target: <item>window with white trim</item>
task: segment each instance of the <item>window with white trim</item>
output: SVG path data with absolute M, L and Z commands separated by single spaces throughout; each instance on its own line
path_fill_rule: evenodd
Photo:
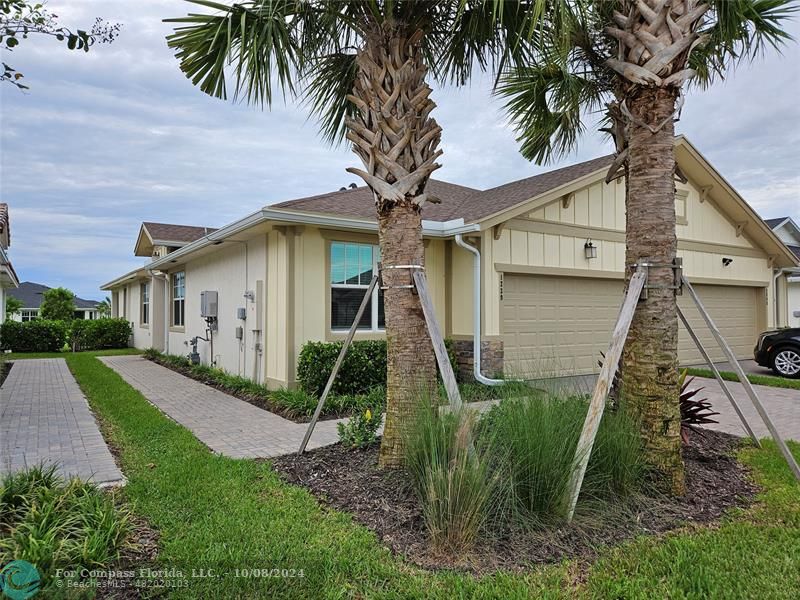
M 38 310 L 20 310 L 21 322 L 26 322 L 36 320 L 38 317 Z
M 377 272 L 377 265 L 380 260 L 380 248 L 374 245 L 345 242 L 331 242 L 330 247 L 331 322 L 331 330 L 336 331 L 345 331 L 350 328 L 374 273 Z M 382 331 L 385 326 L 383 299 L 383 292 L 376 286 L 372 294 L 371 300 L 366 307 L 358 326 L 358 330 L 375 331 Z
M 145 325 L 149 324 L 150 302 L 150 296 L 149 291 L 150 287 L 148 282 L 144 282 L 140 284 L 140 324 Z
M 172 281 L 172 325 L 176 327 L 184 327 L 185 289 L 185 272 L 181 272 L 173 273 L 171 277 Z

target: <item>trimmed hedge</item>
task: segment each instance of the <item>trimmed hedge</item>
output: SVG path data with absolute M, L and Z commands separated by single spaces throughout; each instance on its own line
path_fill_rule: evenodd
M 61 351 L 67 342 L 69 330 L 68 324 L 62 321 L 55 321 L 39 319 L 25 322 L 7 321 L 0 326 L 0 347 L 4 350 L 10 350 L 14 352 L 56 352 Z
M 105 319 L 87 320 L 76 319 L 71 322 L 70 341 L 74 350 L 96 350 L 114 348 L 123 348 L 128 347 L 132 330 L 131 325 L 125 318 L 103 318 Z
M 373 387 L 386 387 L 387 367 L 387 346 L 385 340 L 353 341 L 341 366 L 330 392 L 335 395 L 358 395 L 367 394 Z M 303 347 L 298 358 L 297 377 L 303 391 L 320 398 L 344 342 L 308 342 Z M 455 355 L 450 340 L 445 340 L 451 364 L 456 369 Z

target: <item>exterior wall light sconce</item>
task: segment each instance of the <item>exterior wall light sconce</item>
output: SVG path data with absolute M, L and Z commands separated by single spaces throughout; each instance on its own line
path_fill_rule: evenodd
M 584 244 L 585 259 L 593 259 L 597 258 L 597 247 L 593 244 L 590 239 Z
M 728 257 L 723 257 L 722 260 L 723 267 L 728 267 L 733 261 L 733 259 Z

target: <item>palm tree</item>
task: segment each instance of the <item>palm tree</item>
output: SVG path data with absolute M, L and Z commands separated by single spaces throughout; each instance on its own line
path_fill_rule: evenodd
M 517 31 L 517 19 L 525 16 L 518 3 L 457 0 L 252 0 L 231 6 L 205 0 L 187 1 L 215 10 L 215 14 L 193 14 L 169 21 L 179 24 L 167 43 L 176 50 L 182 71 L 207 94 L 226 99 L 229 73 L 234 96 L 241 95 L 250 103 L 270 106 L 276 84 L 284 94 L 304 97 L 321 120 L 321 132 L 328 141 L 348 139 L 364 167 L 346 169 L 362 178 L 374 194 L 382 259 L 386 266 L 424 265 L 420 208 L 434 200 L 424 193 L 430 176 L 439 166 L 441 128 L 430 115 L 435 107 L 427 80 L 430 69 L 437 80 L 465 83 L 474 66 L 495 65 L 512 45 L 505 42 Z M 411 272 L 403 268 L 383 270 L 386 334 L 388 345 L 387 410 L 379 463 L 388 468 L 403 464 L 403 429 L 421 389 L 435 386 L 436 363 L 418 298 L 411 292 Z
M 781 28 L 794 9 L 787 0 L 555 0 L 548 7 L 548 18 L 537 31 L 535 60 L 506 74 L 499 84 L 498 93 L 507 98 L 507 107 L 517 129 L 523 155 L 540 163 L 564 154 L 575 148 L 587 111 L 604 111 L 607 121 L 605 129 L 615 141 L 616 156 L 605 181 L 626 177 L 626 278 L 631 274 L 631 265 L 644 261 L 657 265 L 649 269 L 648 286 L 655 286 L 637 309 L 623 355 L 622 385 L 628 406 L 641 423 L 641 433 L 648 461 L 665 476 L 675 494 L 684 492 L 678 393 L 677 346 L 678 331 L 673 268 L 677 249 L 674 206 L 675 178 L 682 178 L 674 157 L 674 123 L 680 115 L 684 84 L 710 85 L 738 62 L 754 58 L 768 45 L 778 48 L 791 37 Z

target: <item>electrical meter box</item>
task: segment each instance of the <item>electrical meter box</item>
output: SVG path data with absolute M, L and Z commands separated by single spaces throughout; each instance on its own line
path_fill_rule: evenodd
M 218 314 L 218 291 L 210 291 L 201 291 L 201 300 L 200 304 L 201 312 L 201 317 L 206 318 L 217 318 Z

